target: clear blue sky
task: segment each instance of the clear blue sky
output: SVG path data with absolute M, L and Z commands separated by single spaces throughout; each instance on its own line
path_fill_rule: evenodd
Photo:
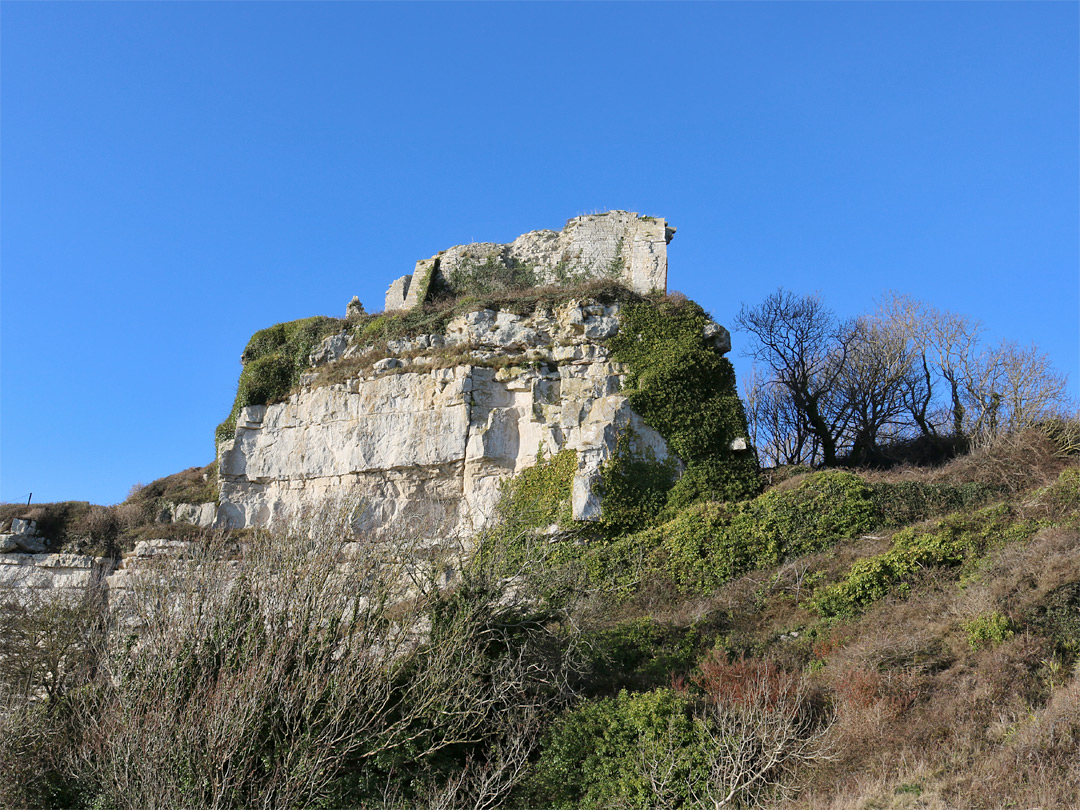
M 134 484 L 213 460 L 213 428 L 229 411 L 247 337 L 271 323 L 317 314 L 341 315 L 353 294 L 374 311 L 390 281 L 442 248 L 473 240 L 504 241 L 582 213 L 617 208 L 666 217 L 679 231 L 669 250 L 669 281 L 729 325 L 742 302 L 756 304 L 777 287 L 820 293 L 841 315 L 856 315 L 888 287 L 979 317 L 994 340 L 1008 336 L 1047 349 L 1076 392 L 1080 369 L 1080 261 L 1078 257 L 1078 5 L 1074 3 L 364 4 L 340 3 L 3 3 L 0 7 L 0 351 L 0 499 L 120 501 Z

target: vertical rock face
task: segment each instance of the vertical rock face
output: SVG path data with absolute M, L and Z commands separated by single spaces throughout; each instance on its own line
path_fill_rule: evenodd
M 675 232 L 663 219 L 643 216 L 628 211 L 612 211 L 607 213 L 581 216 L 569 220 L 562 231 L 541 230 L 524 234 L 508 244 L 482 243 L 454 246 L 429 259 L 418 261 L 413 274 L 396 279 L 386 293 L 386 311 L 410 309 L 423 303 L 433 279 L 457 293 L 476 292 L 470 287 L 502 272 L 512 273 L 516 286 L 530 286 L 591 279 L 615 280 L 640 293 L 667 290 L 667 246 Z
M 422 335 L 392 344 L 393 354 L 356 371 L 346 382 L 317 387 L 314 372 L 284 403 L 243 409 L 233 439 L 219 446 L 221 494 L 218 522 L 233 528 L 266 525 L 324 496 L 350 491 L 365 500 L 367 524 L 376 528 L 420 508 L 447 516 L 463 533 L 479 529 L 492 516 L 503 479 L 563 449 L 577 450 L 578 466 L 573 489 L 574 519 L 589 520 L 600 517 L 596 486 L 602 465 L 614 454 L 619 434 L 627 434 L 638 452 L 651 452 L 659 461 L 668 457 L 666 442 L 633 412 L 620 390 L 623 368 L 609 360 L 607 349 L 597 341 L 617 332 L 619 305 L 574 300 L 556 309 L 541 308 L 526 316 L 487 309 L 456 316 L 441 335 Z M 361 351 L 334 335 L 313 356 L 324 364 L 333 364 Z M 452 351 L 461 360 L 441 368 Z

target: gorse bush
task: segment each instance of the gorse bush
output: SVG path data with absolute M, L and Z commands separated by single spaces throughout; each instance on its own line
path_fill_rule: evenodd
M 769 661 L 728 661 L 721 650 L 704 659 L 693 688 L 660 688 L 640 693 L 619 692 L 615 697 L 589 701 L 562 717 L 547 735 L 535 770 L 522 791 L 525 806 L 561 808 L 594 807 L 679 808 L 765 805 L 786 793 L 798 768 L 827 759 L 831 754 L 826 740 L 834 716 L 814 697 L 803 674 L 785 671 Z

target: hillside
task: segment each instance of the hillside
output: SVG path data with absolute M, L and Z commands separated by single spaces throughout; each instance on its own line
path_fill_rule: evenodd
M 462 245 L 427 260 L 390 288 L 396 305 L 371 316 L 353 302 L 345 319 L 311 318 L 259 330 L 247 345 L 233 409 L 217 431 L 218 460 L 136 488 L 123 504 L 5 504 L 0 511 L 0 806 L 16 808 L 714 808 L 1055 808 L 1080 804 L 1080 421 L 1048 415 L 974 438 L 957 432 L 889 433 L 878 424 L 825 451 L 833 464 L 760 466 L 730 361 L 729 333 L 686 297 L 624 284 L 666 275 L 664 220 L 615 212 L 572 220 L 564 231 L 528 233 L 509 245 Z

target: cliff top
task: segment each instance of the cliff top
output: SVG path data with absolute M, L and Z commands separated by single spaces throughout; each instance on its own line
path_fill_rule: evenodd
M 574 284 L 592 280 L 614 280 L 642 294 L 667 290 L 667 246 L 676 231 L 662 219 L 624 210 L 572 217 L 561 231 L 543 230 L 529 232 L 506 244 L 484 242 L 453 246 L 430 258 L 418 261 L 413 273 L 396 279 L 387 290 L 385 311 L 410 310 L 441 294 L 462 295 L 486 295 L 510 290 L 557 284 Z

